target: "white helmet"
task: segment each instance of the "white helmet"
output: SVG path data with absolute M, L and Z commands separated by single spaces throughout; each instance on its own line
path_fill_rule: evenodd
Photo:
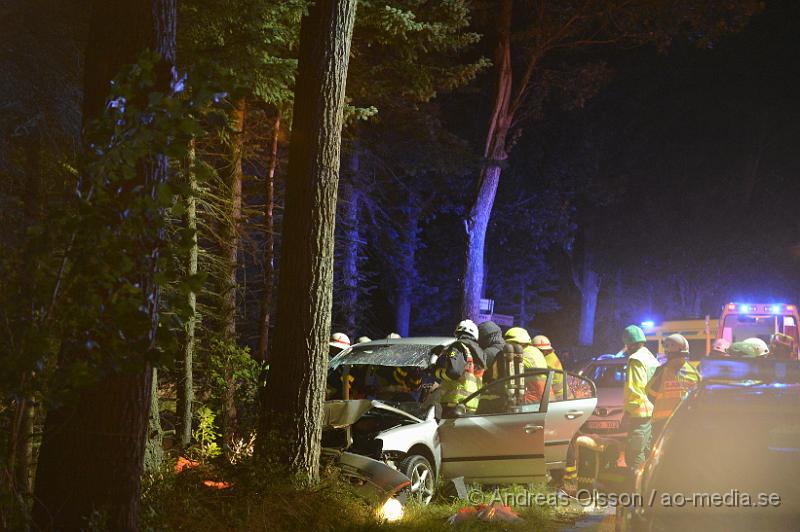
M 357 343 L 364 343 L 369 342 L 372 340 L 368 337 L 366 336 L 362 336 L 357 339 Z
M 401 337 L 401 335 L 395 332 L 392 332 L 387 335 L 386 339 L 400 339 Z
M 468 336 L 477 341 L 479 336 L 479 332 L 477 326 L 472 320 L 467 319 L 461 321 L 457 326 L 453 335 L 457 338 L 464 336 Z
M 346 334 L 339 332 L 332 334 L 330 338 L 329 345 L 331 347 L 342 349 L 342 350 L 350 347 L 351 343 L 349 338 Z
M 664 339 L 664 347 L 666 354 L 679 355 L 689 355 L 689 345 L 687 340 L 683 335 L 675 333 L 668 336 Z
M 769 347 L 765 341 L 757 337 L 752 337 L 745 340 L 741 343 L 748 344 L 753 347 L 755 352 L 755 356 L 765 356 L 769 354 Z

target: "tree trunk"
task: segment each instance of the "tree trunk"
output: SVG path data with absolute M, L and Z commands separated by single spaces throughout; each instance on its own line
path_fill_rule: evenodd
M 359 193 L 356 187 L 356 178 L 360 170 L 359 148 L 355 142 L 351 154 L 349 169 L 349 176 L 341 183 L 339 196 L 343 205 L 343 213 L 342 220 L 344 227 L 344 256 L 342 262 L 342 283 L 344 287 L 342 298 L 341 308 L 344 315 L 345 332 L 355 338 L 357 328 L 359 276 L 359 255 L 361 244 L 361 239 L 359 223 Z
M 225 341 L 234 346 L 237 342 L 236 326 L 237 310 L 237 281 L 239 234 L 242 211 L 242 187 L 243 171 L 242 164 L 246 110 L 245 98 L 241 98 L 235 102 L 231 115 L 232 131 L 229 156 L 230 172 L 229 185 L 229 219 L 225 221 L 228 228 L 223 245 L 227 266 L 227 270 L 222 293 L 223 298 L 221 311 L 223 316 L 222 333 Z M 231 449 L 237 426 L 237 413 L 235 401 L 236 385 L 232 363 L 226 356 L 224 370 L 225 387 L 223 398 L 222 432 L 224 449 Z
M 191 442 L 192 421 L 193 417 L 192 404 L 194 396 L 193 383 L 193 358 L 195 349 L 197 316 L 196 307 L 196 294 L 193 290 L 187 294 L 187 300 L 191 313 L 185 324 L 185 334 L 182 355 L 177 365 L 181 372 L 178 384 L 177 403 L 176 407 L 177 419 L 176 437 L 181 450 L 187 448 Z M 194 233 L 188 257 L 187 272 L 188 277 L 198 274 L 198 263 L 199 249 L 197 233 L 197 197 L 198 189 L 195 171 L 195 144 L 193 140 L 190 146 L 187 175 L 189 181 L 190 195 L 187 199 L 185 219 L 186 226 Z
M 403 212 L 405 225 L 402 237 L 403 251 L 399 259 L 401 267 L 398 273 L 398 286 L 396 298 L 396 310 L 395 331 L 403 337 L 407 337 L 409 333 L 413 291 L 413 286 L 416 279 L 416 251 L 418 246 L 419 224 L 420 211 L 416 204 L 416 198 L 410 196 L 408 200 L 410 206 Z
M 37 528 L 44 530 L 73 530 L 90 528 L 91 521 L 103 520 L 101 526 L 112 530 L 137 531 L 140 488 L 152 377 L 150 364 L 141 359 L 136 370 L 107 372 L 100 381 L 80 387 L 79 400 L 50 409 L 47 415 L 37 470 L 33 519 Z M 148 2 L 94 0 L 92 7 L 85 65 L 84 102 L 84 122 L 99 116 L 104 108 L 111 80 L 124 64 L 135 62 L 140 52 L 149 47 L 161 54 L 162 60 L 156 70 L 159 90 L 169 91 L 170 69 L 175 62 L 176 0 L 152 0 Z M 142 271 L 138 281 L 150 320 L 150 329 L 142 333 L 154 344 L 158 322 L 159 291 L 154 281 L 155 265 L 158 258 L 157 238 L 152 240 L 142 255 L 132 257 Z M 167 159 L 157 155 L 141 166 L 139 179 L 142 195 L 152 196 L 167 174 Z M 137 353 L 111 354 L 136 360 Z M 159 220 L 164 213 L 152 212 L 152 217 Z
M 485 238 L 499 182 L 502 161 L 507 158 L 506 147 L 506 140 L 513 118 L 513 109 L 511 103 L 513 82 L 511 66 L 511 25 L 513 0 L 503 0 L 498 21 L 498 41 L 495 59 L 496 74 L 494 107 L 488 128 L 484 152 L 484 164 L 479 177 L 476 196 L 465 221 L 465 227 L 467 239 L 466 245 L 464 274 L 462 285 L 461 317 L 478 320 L 480 312 L 480 300 L 483 294 Z
M 274 193 L 274 183 L 278 162 L 278 146 L 281 123 L 280 111 L 276 111 L 276 115 L 273 129 L 269 168 L 265 180 L 265 240 L 264 263 L 264 284 L 261 304 L 260 329 L 257 357 L 261 361 L 266 361 L 269 341 L 269 332 L 273 297 L 274 275 L 274 219 L 273 215 Z
M 597 304 L 600 285 L 598 274 L 588 266 L 584 270 L 580 287 L 581 299 L 581 309 L 578 342 L 580 346 L 591 346 L 594 341 L 594 334 L 596 311 Z
M 158 372 L 156 368 L 152 368 L 152 380 L 150 398 L 150 410 L 147 433 L 145 445 L 144 470 L 153 473 L 159 471 L 163 458 L 164 453 L 163 448 L 163 430 L 160 421 L 160 412 L 158 398 Z
M 262 426 L 259 435 L 259 447 L 262 454 L 268 451 L 276 463 L 287 464 L 290 473 L 313 482 L 319 478 L 321 419 L 327 370 L 332 298 L 334 234 L 345 86 L 357 0 L 318 0 L 301 22 L 298 73 L 295 92 L 294 115 L 287 183 L 277 310 L 277 322 L 267 387 L 267 401 L 262 413 Z M 267 448 L 272 435 L 277 435 L 286 445 Z

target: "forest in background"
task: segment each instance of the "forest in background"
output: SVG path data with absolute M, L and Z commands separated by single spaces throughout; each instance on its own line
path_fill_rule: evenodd
M 795 139 L 800 105 L 792 97 L 800 63 L 791 42 L 798 9 L 790 2 L 716 2 L 713 9 L 686 9 L 678 19 L 661 3 L 651 11 L 631 2 L 564 2 L 557 9 L 538 2 L 360 1 L 357 5 L 347 75 L 333 241 L 330 326 L 319 335 L 341 330 L 351 336 L 448 335 L 460 317 L 475 317 L 476 293 L 532 331 L 545 331 L 562 346 L 597 353 L 615 348 L 620 327 L 644 319 L 717 313 L 724 302 L 752 298 L 798 302 Z M 143 427 L 141 452 L 151 472 L 159 469 L 164 449 L 202 459 L 250 455 L 263 409 L 265 367 L 272 362 L 284 219 L 303 15 L 312 3 L 302 1 L 157 2 L 173 43 L 156 55 L 137 24 L 116 35 L 138 8 L 133 1 L 102 9 L 97 2 L 38 0 L 9 2 L 0 12 L 7 44 L 0 55 L 0 203 L 0 322 L 3 328 L 0 421 L 3 457 L 2 517 L 6 526 L 29 519 L 37 475 L 47 481 L 53 498 L 77 476 L 97 473 L 86 492 L 95 497 L 111 479 L 106 462 L 89 467 L 69 452 L 86 445 L 85 435 L 128 423 Z M 61 441 L 36 472 L 47 424 L 67 424 L 82 412 L 81 436 Z M 107 460 L 128 461 L 122 440 L 92 439 L 90 450 L 116 447 Z M 124 469 L 131 493 L 139 491 L 136 457 Z M 74 459 L 58 482 L 53 467 Z M 130 400 L 142 407 L 118 417 Z M 128 399 L 111 400 L 120 389 L 130 389 Z

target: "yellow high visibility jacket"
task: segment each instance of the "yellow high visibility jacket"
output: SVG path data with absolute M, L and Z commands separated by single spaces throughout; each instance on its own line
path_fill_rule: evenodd
M 466 358 L 466 365 L 463 373 L 459 379 L 452 379 L 448 377 L 444 369 L 440 368 L 435 371 L 435 376 L 441 380 L 441 392 L 440 401 L 444 406 L 453 407 L 461 401 L 476 392 L 481 386 L 481 380 L 476 374 L 472 355 L 467 351 Z M 479 398 L 475 397 L 465 405 L 468 412 L 473 412 L 478 408 Z M 455 356 L 461 356 L 460 352 Z
M 551 388 L 551 397 L 561 398 L 563 393 L 564 379 L 563 373 L 554 373 Z M 548 368 L 558 370 L 563 370 L 562 364 L 554 350 L 544 356 Z
M 642 347 L 628 357 L 627 374 L 623 397 L 625 413 L 631 417 L 640 418 L 648 418 L 652 416 L 654 407 L 647 396 L 646 389 L 647 384 L 659 365 L 658 361 L 646 347 Z
M 686 397 L 690 391 L 696 388 L 701 380 L 701 375 L 690 362 L 682 359 L 671 360 L 658 368 L 647 384 L 646 391 L 649 396 L 654 398 L 654 409 L 652 417 L 653 422 L 665 421 Z

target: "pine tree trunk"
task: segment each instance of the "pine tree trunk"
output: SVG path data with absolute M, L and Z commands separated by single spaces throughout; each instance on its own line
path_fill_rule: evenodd
M 181 372 L 178 383 L 177 403 L 176 407 L 177 421 L 176 435 L 180 449 L 184 449 L 190 446 L 193 414 L 192 403 L 194 398 L 193 381 L 193 360 L 195 348 L 197 315 L 196 308 L 196 294 L 193 290 L 187 294 L 187 302 L 191 313 L 185 324 L 185 332 L 183 349 L 177 366 Z M 195 171 L 195 143 L 193 140 L 190 146 L 187 177 L 189 181 L 190 195 L 187 199 L 186 211 L 184 219 L 187 228 L 193 232 L 192 244 L 189 251 L 187 267 L 187 276 L 195 276 L 198 272 L 198 264 L 199 248 L 197 234 L 197 197 L 198 189 Z
M 322 413 L 328 357 L 328 338 L 331 320 L 334 235 L 345 87 L 357 0 L 318 0 L 301 22 L 298 71 L 294 107 L 294 126 L 292 132 L 284 217 L 276 327 L 259 440 L 259 453 L 268 453 L 297 477 L 314 482 L 319 478 L 319 465 Z M 270 447 L 275 437 L 281 438 L 286 445 Z
M 229 162 L 230 166 L 229 193 L 228 231 L 223 245 L 227 263 L 227 275 L 224 281 L 222 306 L 221 310 L 223 319 L 222 332 L 225 341 L 235 345 L 237 341 L 236 327 L 237 311 L 237 280 L 239 237 L 242 209 L 242 185 L 243 173 L 242 162 L 244 142 L 244 131 L 246 112 L 246 101 L 242 98 L 235 102 L 231 115 L 232 133 L 230 144 Z M 237 413 L 235 401 L 236 384 L 231 361 L 226 358 L 224 369 L 225 388 L 223 396 L 222 437 L 225 449 L 230 449 L 234 439 L 237 426 Z
M 269 168 L 265 180 L 265 210 L 264 214 L 265 222 L 264 279 L 264 284 L 261 304 L 260 329 L 257 357 L 261 361 L 266 361 L 269 342 L 269 332 L 273 299 L 274 273 L 274 218 L 273 214 L 274 194 L 274 183 L 278 162 L 278 147 L 281 124 L 281 118 L 280 111 L 276 111 L 275 121 L 273 127 Z
M 411 204 L 416 202 L 416 198 L 409 197 L 410 206 L 404 213 L 403 249 L 400 260 L 402 266 L 398 273 L 398 287 L 396 297 L 396 312 L 395 329 L 397 333 L 404 337 L 409 335 L 412 305 L 413 285 L 417 277 L 416 268 L 416 253 L 418 245 L 419 223 L 420 212 L 418 206 Z
M 151 366 L 142 360 L 138 370 L 109 372 L 98 382 L 83 386 L 79 393 L 79 400 L 48 410 L 37 469 L 33 518 L 37 528 L 44 530 L 75 530 L 88 528 L 93 515 L 101 519 L 105 528 L 122 531 L 137 531 L 140 489 L 152 380 Z M 84 122 L 100 115 L 104 107 L 111 80 L 124 64 L 135 62 L 140 52 L 147 48 L 160 52 L 162 59 L 156 70 L 159 89 L 169 91 L 170 68 L 175 62 L 175 0 L 127 1 L 112 2 L 96 0 L 92 4 L 85 67 L 84 100 Z M 150 317 L 151 329 L 142 333 L 154 343 L 158 321 L 159 292 L 154 281 L 157 246 L 132 259 L 142 266 L 139 284 Z M 166 176 L 167 160 L 162 156 L 157 156 L 141 167 L 140 179 L 142 194 L 151 196 Z M 160 218 L 164 213 L 152 212 L 152 218 Z M 123 356 L 136 357 L 132 352 Z
M 152 472 L 150 473 L 159 471 L 163 458 L 164 453 L 163 448 L 163 430 L 160 421 L 160 413 L 158 397 L 158 372 L 156 368 L 152 369 L 152 381 L 150 397 L 150 410 L 145 448 L 144 467 L 145 471 Z
M 494 105 L 488 128 L 484 152 L 484 164 L 479 177 L 476 196 L 465 221 L 466 243 L 464 275 L 462 283 L 461 317 L 478 321 L 480 312 L 480 300 L 483 294 L 484 272 L 484 258 L 486 234 L 494 203 L 501 173 L 501 164 L 507 158 L 506 142 L 513 118 L 513 110 L 511 103 L 513 84 L 511 65 L 511 25 L 513 0 L 503 0 L 498 21 L 498 42 L 495 57 L 496 76 Z
M 582 346 L 591 346 L 594 341 L 594 334 L 596 311 L 600 286 L 599 281 L 599 275 L 588 267 L 584 272 L 580 290 L 581 296 L 581 309 L 578 344 Z
M 359 255 L 361 238 L 359 224 L 359 194 L 356 188 L 356 178 L 360 170 L 359 147 L 354 143 L 349 166 L 349 176 L 341 182 L 339 196 L 341 200 L 343 209 L 342 221 L 344 226 L 344 256 L 342 262 L 342 282 L 344 289 L 342 296 L 341 308 L 344 315 L 344 324 L 346 333 L 355 337 L 357 327 L 358 305 Z

